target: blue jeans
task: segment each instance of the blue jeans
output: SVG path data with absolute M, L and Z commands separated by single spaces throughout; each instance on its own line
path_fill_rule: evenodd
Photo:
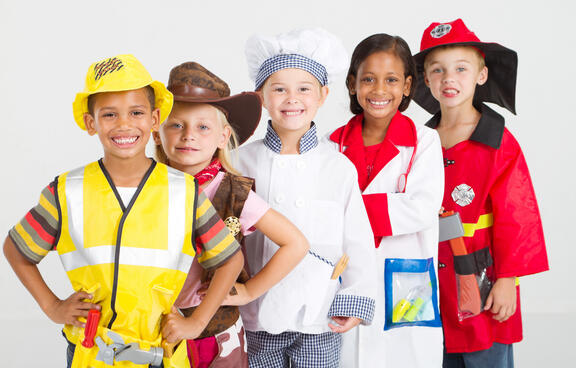
M 67 354 L 67 368 L 71 368 L 73 358 L 75 349 L 75 345 L 69 342 L 68 341 Z M 163 364 L 159 365 L 161 366 L 150 366 L 150 368 L 163 368 Z
M 469 353 L 444 353 L 443 368 L 484 368 L 488 367 L 493 368 L 514 368 L 513 355 L 513 351 L 512 344 L 506 344 L 494 343 L 492 347 L 488 349 Z

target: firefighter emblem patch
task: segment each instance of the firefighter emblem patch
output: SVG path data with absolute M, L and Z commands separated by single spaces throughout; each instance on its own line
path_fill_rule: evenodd
M 454 188 L 451 194 L 453 200 L 459 205 L 463 207 L 468 205 L 474 200 L 475 194 L 473 190 L 469 185 L 465 184 L 460 184 Z
M 449 24 L 438 24 L 430 33 L 430 35 L 434 38 L 440 38 L 444 36 L 450 32 L 452 28 L 453 27 Z

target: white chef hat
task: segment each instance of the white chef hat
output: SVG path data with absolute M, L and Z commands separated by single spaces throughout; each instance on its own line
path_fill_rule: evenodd
M 341 41 L 334 35 L 321 28 L 299 29 L 273 36 L 254 35 L 247 41 L 245 50 L 250 76 L 255 82 L 255 89 L 259 89 L 271 74 L 282 69 L 289 68 L 297 68 L 307 71 L 316 77 L 323 86 L 331 82 L 333 76 L 346 70 L 349 59 L 346 51 Z

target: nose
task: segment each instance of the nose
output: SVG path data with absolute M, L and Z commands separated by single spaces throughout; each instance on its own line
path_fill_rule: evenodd
M 287 102 L 293 104 L 298 102 L 298 99 L 296 93 L 293 91 L 289 91 L 287 94 Z
M 386 92 L 386 84 L 384 80 L 379 80 L 375 83 L 374 88 L 375 86 L 375 92 L 379 94 L 382 94 Z
M 184 141 L 190 141 L 195 140 L 195 137 L 193 133 L 193 129 L 189 126 L 186 126 L 183 130 L 181 139 Z
M 443 73 L 442 78 L 442 82 L 445 84 L 449 83 L 454 81 L 453 74 L 452 72 L 448 71 L 447 71 Z

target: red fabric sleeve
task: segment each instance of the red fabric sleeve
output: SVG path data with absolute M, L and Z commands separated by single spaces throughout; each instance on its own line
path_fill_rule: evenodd
M 505 277 L 522 276 L 545 271 L 549 269 L 541 219 L 531 179 L 525 159 L 519 146 L 509 132 L 504 138 L 503 146 L 508 142 L 508 147 L 502 147 L 502 169 L 496 179 L 490 193 L 494 214 L 493 237 L 493 250 L 495 271 L 498 278 Z
M 372 229 L 374 236 L 376 237 L 391 236 L 392 232 L 388 208 L 388 201 L 386 193 L 377 193 L 373 194 L 364 194 L 363 198 L 366 209 Z

